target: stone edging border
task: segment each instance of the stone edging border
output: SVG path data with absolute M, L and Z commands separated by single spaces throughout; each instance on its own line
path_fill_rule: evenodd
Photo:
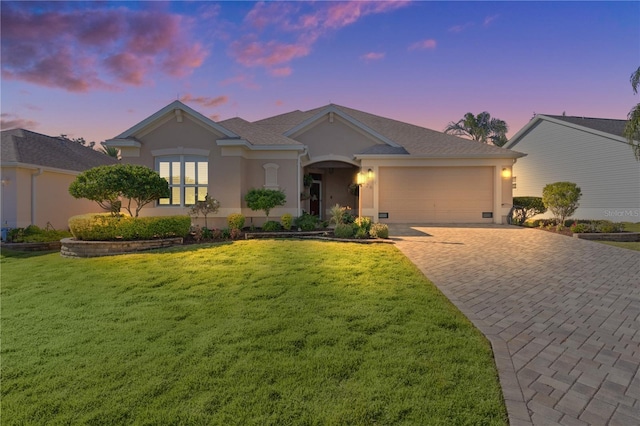
M 623 242 L 640 242 L 640 232 L 621 232 L 619 233 L 574 233 L 572 237 L 576 238 L 588 240 L 608 241 Z
M 73 258 L 83 258 L 109 256 L 149 250 L 169 247 L 183 244 L 183 237 L 149 240 L 121 241 L 83 241 L 72 238 L 66 238 L 61 240 L 61 247 L 60 252 L 62 257 Z
M 60 250 L 61 246 L 61 241 L 53 241 L 51 242 L 46 242 L 24 243 L 1 243 L 0 247 L 10 250 L 31 252 L 44 251 L 51 251 Z

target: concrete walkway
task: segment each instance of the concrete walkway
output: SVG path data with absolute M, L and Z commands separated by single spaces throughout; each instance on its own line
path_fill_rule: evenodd
M 623 249 L 537 230 L 505 226 L 456 227 L 391 225 L 390 233 L 398 248 L 487 336 L 493 347 L 511 425 L 640 425 L 640 252 Z

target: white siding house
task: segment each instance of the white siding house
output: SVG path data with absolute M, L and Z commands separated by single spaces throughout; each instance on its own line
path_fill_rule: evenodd
M 583 190 L 579 208 L 573 217 L 577 219 L 606 219 L 614 221 L 640 222 L 640 162 L 636 161 L 632 150 L 622 135 L 626 121 L 621 120 L 545 115 L 536 115 L 525 127 L 512 137 L 505 147 L 529 154 L 515 163 L 513 173 L 514 185 L 513 196 L 541 196 L 543 187 L 547 184 L 560 181 L 575 182 Z

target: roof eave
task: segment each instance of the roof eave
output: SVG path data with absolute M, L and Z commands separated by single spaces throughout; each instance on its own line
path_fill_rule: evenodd
M 374 158 L 381 159 L 396 159 L 400 158 L 421 159 L 506 159 L 504 158 L 515 159 L 524 157 L 528 154 L 521 153 L 514 150 L 512 155 L 482 154 L 465 154 L 461 155 L 445 154 L 425 154 L 421 155 L 411 154 L 356 154 L 353 158 L 360 159 L 370 159 Z
M 216 141 L 217 146 L 225 147 L 241 147 L 246 148 L 250 150 L 257 151 L 277 151 L 290 150 L 303 151 L 305 146 L 301 144 L 291 145 L 255 145 L 251 143 L 244 139 L 220 139 Z

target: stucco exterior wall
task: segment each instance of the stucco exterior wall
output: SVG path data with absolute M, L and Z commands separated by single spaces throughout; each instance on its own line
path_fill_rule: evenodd
M 68 220 L 71 216 L 88 213 L 104 211 L 96 203 L 85 199 L 76 199 L 69 194 L 68 188 L 77 175 L 67 172 L 42 169 L 42 174 L 37 175 L 39 169 L 22 167 L 3 167 L 2 175 L 8 178 L 8 183 L 2 187 L 2 227 L 21 228 L 34 224 L 44 229 L 49 222 L 56 230 L 68 229 Z
M 354 154 L 379 143 L 355 127 L 338 116 L 334 114 L 333 123 L 330 122 L 329 116 L 325 116 L 313 127 L 305 131 L 301 134 L 295 137 L 296 140 L 308 146 L 309 154 L 312 159 L 322 156 L 330 155 L 341 156 L 352 159 Z
M 513 148 L 529 155 L 518 160 L 514 167 L 514 175 L 516 179 L 516 187 L 513 192 L 513 196 L 542 196 L 542 189 L 547 184 L 560 181 L 574 182 L 581 188 L 582 196 L 579 208 L 573 217 L 579 219 L 606 219 L 614 221 L 640 221 L 640 163 L 635 160 L 631 149 L 627 144 L 595 134 L 543 120 L 533 127 Z M 551 217 L 549 213 L 537 217 Z

